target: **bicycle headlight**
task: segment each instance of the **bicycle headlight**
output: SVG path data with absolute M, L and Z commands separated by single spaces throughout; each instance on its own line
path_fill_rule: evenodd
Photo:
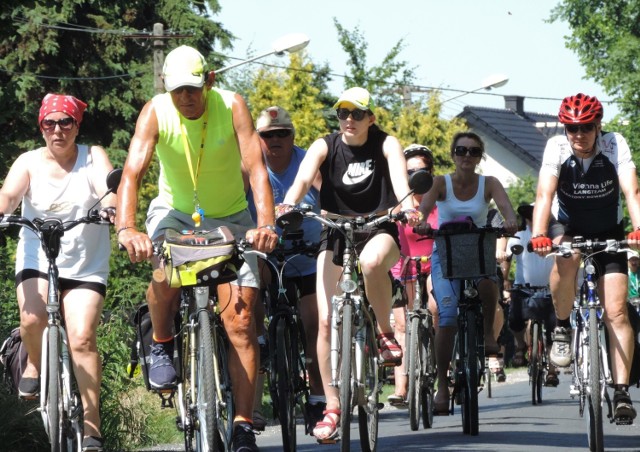
M 344 280 L 340 282 L 340 288 L 343 292 L 347 293 L 351 293 L 355 292 L 357 288 L 357 284 L 355 280 L 347 279 L 349 280 Z

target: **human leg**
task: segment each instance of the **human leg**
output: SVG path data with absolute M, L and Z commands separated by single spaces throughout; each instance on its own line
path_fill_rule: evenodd
M 511 291 L 510 303 L 508 325 L 514 338 L 515 347 L 515 351 L 512 363 L 514 367 L 521 367 L 526 365 L 526 357 L 525 355 L 527 348 L 525 337 L 526 333 L 526 325 L 522 315 L 523 312 L 522 305 L 524 301 L 522 293 L 519 291 Z
M 406 365 L 406 307 L 403 305 L 393 308 L 394 326 L 393 326 L 395 338 L 403 352 L 402 362 L 399 366 L 394 367 L 394 384 L 395 388 L 393 394 L 389 396 L 388 401 L 393 405 L 401 405 L 405 403 L 407 396 L 407 387 L 408 383 Z
M 100 399 L 100 389 L 102 373 L 101 360 L 97 347 L 97 328 L 100 320 L 104 299 L 102 295 L 92 290 L 84 288 L 76 288 L 63 293 L 65 322 L 75 377 L 81 397 L 84 410 L 84 437 L 101 437 L 99 405 Z

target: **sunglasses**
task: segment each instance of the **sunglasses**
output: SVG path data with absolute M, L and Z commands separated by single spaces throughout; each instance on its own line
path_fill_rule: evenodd
M 481 147 L 472 147 L 460 146 L 456 146 L 454 149 L 454 154 L 461 157 L 467 155 L 468 155 L 472 157 L 481 157 L 483 153 L 483 151 Z
M 71 117 L 67 117 L 58 120 L 46 119 L 41 122 L 41 128 L 47 132 L 51 132 L 55 130 L 56 124 L 63 131 L 71 130 L 75 122 L 75 120 Z
M 338 119 L 343 120 L 347 120 L 350 115 L 356 121 L 361 121 L 365 116 L 367 112 L 359 109 L 349 110 L 345 108 L 338 108 L 336 111 Z
M 565 130 L 570 133 L 574 134 L 580 132 L 585 133 L 589 133 L 595 130 L 596 125 L 593 123 L 589 123 L 585 124 L 579 124 L 575 125 L 573 124 L 565 125 Z
M 277 130 L 267 131 L 263 132 L 259 132 L 260 137 L 265 139 L 269 139 L 275 137 L 283 138 L 288 137 L 291 135 L 291 130 L 285 129 L 279 129 Z
M 408 169 L 407 172 L 408 176 L 410 176 L 415 173 L 420 171 L 424 171 L 429 172 L 429 168 L 425 167 L 421 167 L 423 168 Z
M 198 93 L 202 91 L 202 87 L 184 86 L 180 86 L 171 91 L 173 93 L 180 95 L 185 91 L 190 95 L 193 95 Z

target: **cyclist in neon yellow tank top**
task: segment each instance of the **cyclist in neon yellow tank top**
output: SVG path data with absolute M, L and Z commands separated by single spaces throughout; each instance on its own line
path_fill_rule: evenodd
M 260 145 L 250 112 L 241 96 L 232 92 L 213 88 L 214 74 L 206 71 L 206 60 L 197 50 L 187 46 L 180 46 L 167 55 L 163 70 L 163 79 L 167 93 L 157 95 L 144 106 L 138 118 L 119 188 L 116 225 L 119 243 L 126 248 L 132 263 L 151 259 L 154 269 L 158 267 L 158 259 L 153 257 L 152 242 L 162 239 L 167 229 L 211 229 L 223 225 L 229 227 L 237 237 L 244 236 L 252 243 L 254 249 L 265 252 L 273 251 L 278 238 L 275 232 L 273 196 Z M 238 281 L 218 287 L 223 320 L 231 345 L 229 359 L 236 413 L 234 421 L 233 450 L 258 451 L 252 427 L 252 417 L 257 369 L 256 362 L 258 347 L 252 312 L 258 289 L 256 256 L 250 256 L 238 273 Z M 165 281 L 152 281 L 146 294 L 154 330 L 149 377 L 150 385 L 156 389 L 171 388 L 178 381 L 172 364 L 173 348 L 172 318 L 178 303 L 179 289 L 171 289 Z M 150 203 L 146 223 L 147 234 L 137 230 L 135 220 L 139 185 L 155 153 L 160 161 L 159 196 Z M 257 228 L 248 213 L 242 177 L 241 166 L 248 172 L 257 211 Z

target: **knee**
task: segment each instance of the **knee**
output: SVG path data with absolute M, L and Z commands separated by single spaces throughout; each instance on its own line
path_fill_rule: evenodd
M 244 309 L 236 313 L 230 318 L 225 318 L 224 321 L 225 330 L 230 337 L 249 336 L 252 331 L 255 336 L 255 325 L 253 315 L 248 310 Z
M 47 318 L 44 316 L 40 316 L 35 313 L 29 313 L 22 311 L 20 318 L 20 325 L 24 332 L 28 335 L 34 334 L 39 334 L 43 331 L 46 326 L 47 322 Z
M 97 351 L 96 335 L 92 331 L 88 330 L 83 330 L 81 331 L 74 331 L 73 333 L 69 330 L 69 345 L 72 353 L 79 354 L 83 354 L 95 352 Z

